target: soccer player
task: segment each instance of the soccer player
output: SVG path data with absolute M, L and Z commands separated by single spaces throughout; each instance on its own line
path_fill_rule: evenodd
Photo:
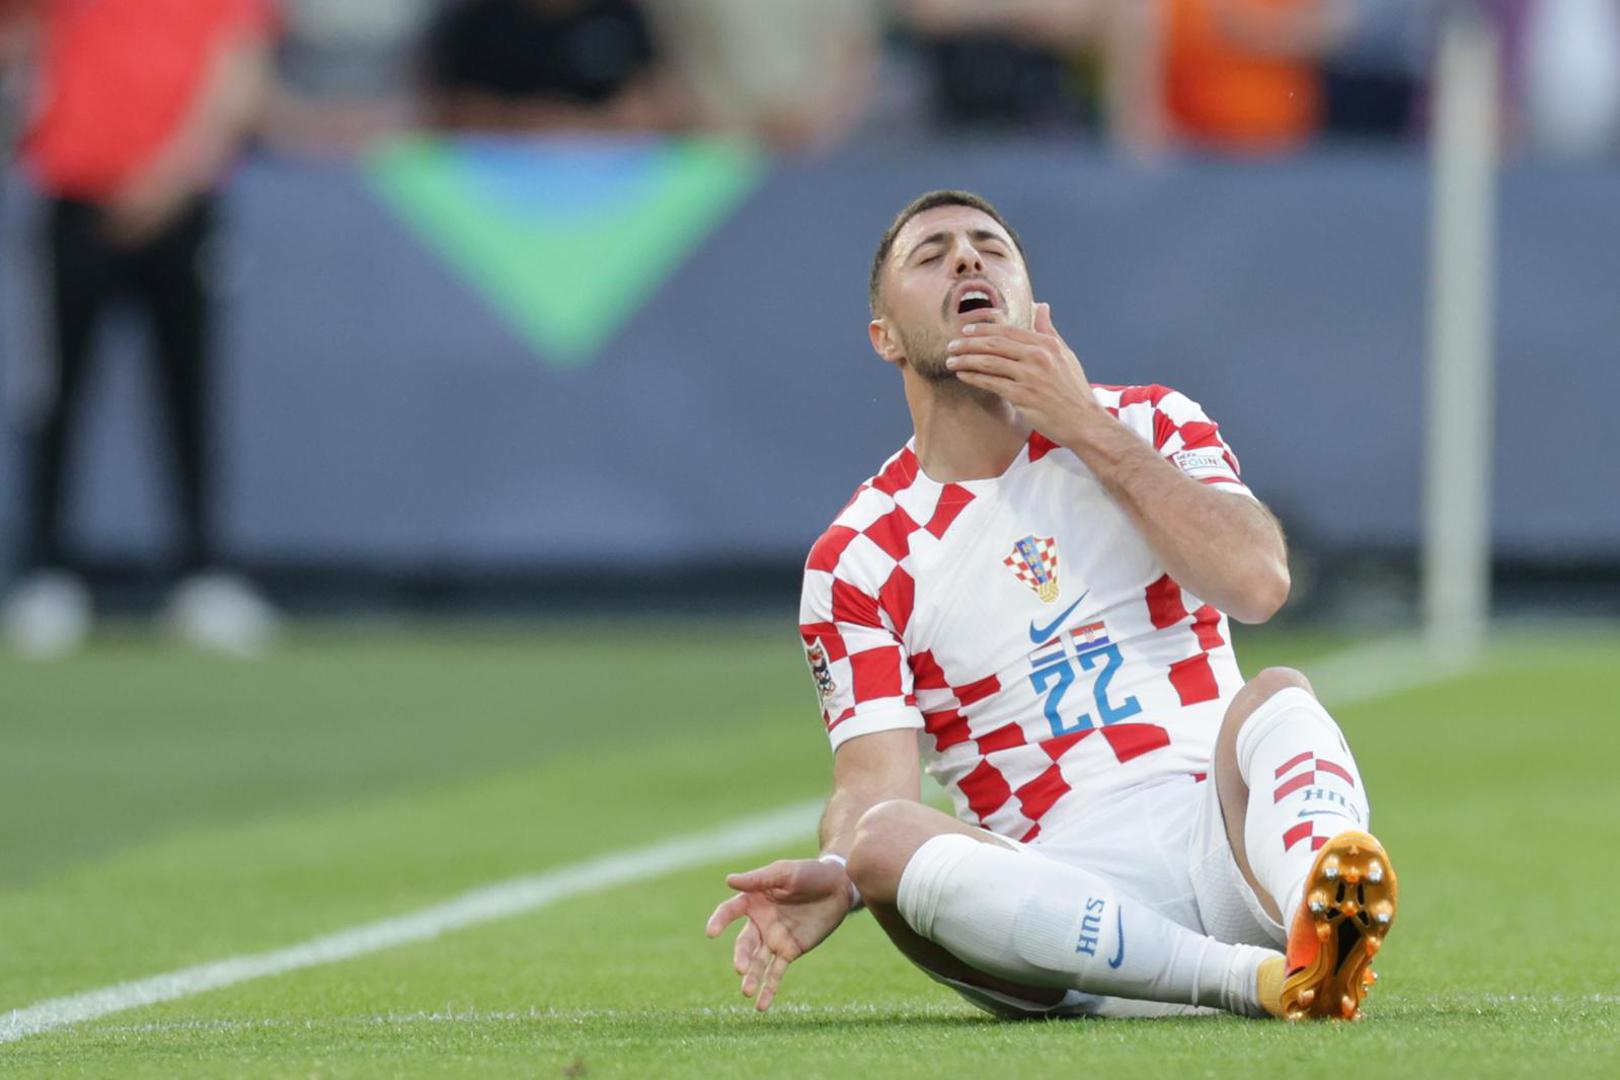
M 899 371 L 916 434 L 854 497 L 812 548 L 805 571 L 800 628 L 834 753 L 834 789 L 820 826 L 821 858 L 783 861 L 726 878 L 734 892 L 708 920 L 710 937 L 745 918 L 732 955 L 743 993 L 767 1010 L 787 968 L 864 904 L 907 958 L 984 1009 L 1003 1016 L 1150 1016 L 1215 1008 L 1250 1016 L 1355 1018 L 1373 977 L 1369 964 L 1395 917 L 1396 877 L 1383 848 L 1368 831 L 1368 796 L 1343 735 L 1300 672 L 1274 667 L 1244 682 L 1233 653 L 1227 619 L 1263 623 L 1284 603 L 1290 586 L 1282 530 L 1241 478 L 1236 457 L 1198 404 L 1168 387 L 1094 385 L 1034 294 L 1019 237 L 992 205 L 970 192 L 932 191 L 905 207 L 881 239 L 870 273 L 871 345 Z M 920 802 L 920 763 L 949 792 L 954 817 Z

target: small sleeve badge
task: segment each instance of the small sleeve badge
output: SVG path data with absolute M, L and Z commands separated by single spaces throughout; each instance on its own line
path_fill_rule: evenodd
M 837 687 L 831 673 L 829 660 L 825 649 L 819 639 L 807 646 L 806 653 L 808 663 L 820 698 L 825 703 L 836 693 Z

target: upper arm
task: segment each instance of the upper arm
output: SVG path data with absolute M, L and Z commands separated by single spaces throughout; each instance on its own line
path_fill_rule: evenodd
M 1117 414 L 1120 420 L 1153 446 L 1158 453 L 1189 477 L 1218 491 L 1255 498 L 1242 478 L 1241 467 L 1236 454 L 1223 435 L 1219 426 L 1196 401 L 1171 388 L 1155 385 L 1118 388 Z
M 925 724 L 915 702 L 911 667 L 893 607 L 898 601 L 890 584 L 895 562 L 855 527 L 837 523 L 824 534 L 812 550 L 806 566 L 800 613 L 800 631 L 829 738 L 835 750 L 851 738 L 901 728 L 911 735 Z M 863 493 L 854 506 L 858 508 L 863 498 L 881 499 L 876 493 Z

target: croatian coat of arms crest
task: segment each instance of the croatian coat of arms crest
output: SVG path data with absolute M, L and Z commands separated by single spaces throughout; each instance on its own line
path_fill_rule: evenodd
M 1032 534 L 1015 541 L 1011 551 L 1003 561 L 1019 580 L 1032 589 L 1043 603 L 1050 603 L 1059 596 L 1058 565 L 1058 552 L 1055 539 L 1037 537 Z

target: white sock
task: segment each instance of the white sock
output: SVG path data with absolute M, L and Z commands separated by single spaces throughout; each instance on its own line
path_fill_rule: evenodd
M 1258 882 L 1279 905 L 1285 929 L 1301 903 L 1305 879 L 1317 851 L 1328 838 L 1347 829 L 1367 829 L 1370 811 L 1359 771 L 1338 726 L 1316 698 L 1301 688 L 1290 687 L 1270 697 L 1244 722 L 1235 745 L 1240 772 L 1250 791 L 1243 831 L 1248 860 Z
M 1159 915 L 1096 874 L 1028 852 L 982 843 L 958 833 L 931 838 L 914 854 L 901 876 L 897 908 L 913 930 L 976 968 L 994 976 L 1032 986 L 1069 988 L 1087 994 L 1187 1005 L 1212 1006 L 1248 1015 L 1266 1015 L 1257 998 L 1257 971 L 1262 960 L 1276 953 L 1250 946 L 1226 944 L 1195 933 Z

